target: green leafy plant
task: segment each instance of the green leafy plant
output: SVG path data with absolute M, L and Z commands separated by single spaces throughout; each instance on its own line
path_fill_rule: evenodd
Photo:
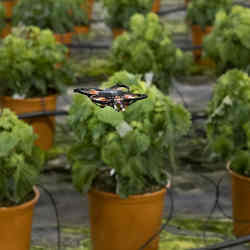
M 140 77 L 123 71 L 115 74 L 100 87 L 110 87 L 117 83 L 122 83 L 130 86 L 132 91 L 138 93 L 146 93 L 148 98 L 129 106 L 125 113 L 119 113 L 108 107 L 102 109 L 91 102 L 87 97 L 80 95 L 76 95 L 70 110 L 69 123 L 74 133 L 75 143 L 69 152 L 68 157 L 73 166 L 73 182 L 76 188 L 81 192 L 85 192 L 93 187 L 103 191 L 116 193 L 123 197 L 130 195 L 139 194 L 156 191 L 166 186 L 168 181 L 167 168 L 167 160 L 174 165 L 174 147 L 177 140 L 188 131 L 190 124 L 190 114 L 180 105 L 176 104 L 168 97 L 163 94 L 153 85 L 148 86 L 145 82 L 141 81 Z
M 232 161 L 231 168 L 242 175 L 250 176 L 250 79 L 247 74 L 235 69 L 227 72 L 227 73 L 220 77 L 214 90 L 214 95 L 209 107 L 209 117 L 207 127 L 207 132 L 210 145 L 214 152 L 224 160 Z
M 0 207 L 21 204 L 31 198 L 33 193 L 33 187 L 38 181 L 39 174 L 44 162 L 44 155 L 34 144 L 36 137 L 31 126 L 28 125 L 24 122 L 18 119 L 14 113 L 5 108 L 0 116 L 0 194 Z
M 5 27 L 5 10 L 3 5 L 0 1 L 0 32 L 1 34 L 1 30 Z
M 214 60 L 217 64 L 217 69 L 219 73 L 224 72 L 230 69 L 237 68 L 243 70 L 249 70 L 250 54 L 250 35 L 248 31 L 250 23 L 250 10 L 246 8 L 239 6 L 234 6 L 231 13 L 227 14 L 223 12 L 218 13 L 213 31 L 205 39 L 204 43 L 204 47 L 206 55 Z
M 214 1 L 202 0 L 193 0 L 188 4 L 187 15 L 187 20 L 193 25 L 198 25 L 204 28 L 207 26 L 212 26 L 214 23 L 216 15 L 220 10 L 224 10 L 224 11 L 228 12 L 231 10 L 232 6 L 232 0 L 218 0 Z
M 52 32 L 48 30 L 41 30 L 37 27 L 20 27 L 13 30 L 12 34 L 5 38 L 0 49 L 0 88 L 5 95 L 11 96 L 15 94 L 18 94 L 27 98 L 30 97 L 40 97 L 45 96 L 63 91 L 65 85 L 72 82 L 73 76 L 73 72 L 69 64 L 66 59 L 67 48 L 56 42 Z
M 153 82 L 162 90 L 168 92 L 170 81 L 172 76 L 179 73 L 184 73 L 185 69 L 191 63 L 192 57 L 187 54 L 183 54 L 181 50 L 177 49 L 171 38 L 171 34 L 167 28 L 161 24 L 157 14 L 151 13 L 145 17 L 141 14 L 137 14 L 132 17 L 130 21 L 129 31 L 118 37 L 113 43 L 111 53 L 111 61 L 113 63 L 116 70 L 125 70 L 132 73 L 141 74 L 145 74 L 151 72 L 154 74 Z
M 137 13 L 146 14 L 150 12 L 152 8 L 153 0 L 132 0 L 134 1 L 128 0 L 103 0 L 104 6 L 106 8 L 107 12 L 106 22 L 109 27 L 114 28 L 122 28 L 127 29 L 129 25 L 129 21 L 132 16 Z
M 51 29 L 53 32 L 61 34 L 61 33 L 72 32 L 75 25 L 82 24 L 87 24 L 88 22 L 87 14 L 80 5 L 83 4 L 87 0 L 56 0 L 58 1 L 50 0 L 38 0 L 34 1 L 30 0 L 19 0 L 13 11 L 13 21 L 15 25 L 21 24 L 28 26 L 37 26 L 43 29 Z

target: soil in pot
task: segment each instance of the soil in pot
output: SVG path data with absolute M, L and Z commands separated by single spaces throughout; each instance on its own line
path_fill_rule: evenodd
M 6 96 L 2 98 L 2 107 L 11 109 L 13 111 L 17 114 L 21 114 L 34 112 L 51 111 L 56 110 L 56 104 L 57 96 L 53 95 L 48 97 L 40 98 L 15 99 Z M 52 116 L 45 116 L 43 117 L 29 118 L 24 120 L 29 124 L 33 126 L 34 132 L 38 135 L 38 139 L 36 141 L 36 145 L 40 147 L 40 148 L 44 150 L 48 150 L 52 147 L 54 139 L 55 123 L 55 118 Z
M 166 189 L 159 190 L 160 191 L 143 195 L 135 195 L 125 199 L 120 198 L 119 196 L 111 193 L 102 192 L 95 190 L 91 190 L 88 195 L 91 230 L 93 250 L 133 250 L 138 249 L 153 235 L 158 232 L 161 226 Z M 153 242 L 146 247 L 145 250 L 157 250 L 158 246 L 159 238 L 156 238 Z
M 233 211 L 234 229 L 234 233 L 237 237 L 246 236 L 250 234 L 250 198 L 249 200 L 250 194 L 250 178 L 238 174 L 231 170 L 229 165 L 228 163 L 227 168 L 232 178 L 232 203 Z
M 0 243 L 1 249 L 6 250 L 30 250 L 30 244 L 32 225 L 32 219 L 34 207 L 37 202 L 39 198 L 40 194 L 37 188 L 34 188 L 35 195 L 33 199 L 21 205 L 9 207 L 0 207 Z

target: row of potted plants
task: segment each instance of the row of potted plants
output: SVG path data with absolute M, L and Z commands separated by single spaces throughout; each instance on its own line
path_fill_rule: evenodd
M 12 24 L 15 26 L 19 24 L 37 26 L 43 29 L 48 28 L 54 32 L 57 40 L 66 44 L 70 43 L 74 32 L 78 33 L 88 33 L 89 29 L 89 22 L 91 18 L 94 0 L 80 0 L 68 1 L 64 0 L 56 1 L 37 1 L 31 4 L 31 0 L 19 0 L 13 9 Z M 128 28 L 128 24 L 130 17 L 136 13 L 140 13 L 145 14 L 151 11 L 158 12 L 160 8 L 160 0 L 149 0 L 143 1 L 137 0 L 132 2 L 130 1 L 123 1 L 103 0 L 103 4 L 107 11 L 107 15 L 105 21 L 108 26 L 112 28 L 115 37 L 121 33 L 124 30 Z M 6 36 L 10 31 L 10 26 L 7 31 L 2 35 Z
M 39 27 L 42 29 L 50 29 L 53 31 L 57 41 L 67 44 L 71 43 L 73 33 L 74 34 L 87 33 L 89 28 L 89 21 L 91 17 L 92 13 L 93 0 L 80 0 L 66 1 L 68 0 L 52 1 L 49 0 L 45 1 L 41 1 L 19 0 L 13 9 L 12 22 L 11 26 L 23 25 L 30 26 L 30 25 Z M 10 33 L 11 27 L 9 24 L 8 31 L 4 32 L 3 37 Z

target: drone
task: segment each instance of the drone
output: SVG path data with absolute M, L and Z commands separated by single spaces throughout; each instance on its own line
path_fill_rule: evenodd
M 90 98 L 91 101 L 97 105 L 102 108 L 109 106 L 111 107 L 118 112 L 123 111 L 121 112 L 125 111 L 128 106 L 140 100 L 147 98 L 147 95 L 143 94 L 134 94 L 130 92 L 130 88 L 128 86 L 121 84 L 117 84 L 109 88 L 104 89 L 94 88 L 80 88 L 74 89 L 74 92 L 79 93 L 85 95 Z

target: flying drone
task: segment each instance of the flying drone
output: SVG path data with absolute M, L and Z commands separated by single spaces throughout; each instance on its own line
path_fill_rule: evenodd
M 74 93 L 75 92 L 85 95 L 89 97 L 91 101 L 102 108 L 109 106 L 113 108 L 117 111 L 125 111 L 126 108 L 137 101 L 147 98 L 147 95 L 143 94 L 134 94 L 130 92 L 130 88 L 128 86 L 121 84 L 116 84 L 110 88 L 102 89 L 104 90 L 97 88 L 80 88 L 74 89 Z

